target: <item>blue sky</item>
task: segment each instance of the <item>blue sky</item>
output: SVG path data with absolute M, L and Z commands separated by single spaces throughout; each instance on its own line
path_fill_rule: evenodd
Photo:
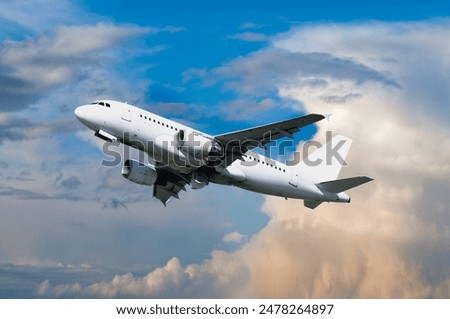
M 449 53 L 448 40 L 450 1 L 339 1 L 244 1 L 38 1 L 0 1 L 0 221 L 0 297 L 304 297 L 447 297 L 450 283 L 448 237 L 448 156 Z M 323 139 L 326 129 L 355 139 L 349 165 L 342 174 L 375 176 L 376 182 L 353 193 L 355 200 L 348 207 L 325 205 L 313 214 L 303 208 L 301 201 L 285 201 L 229 187 L 210 186 L 200 191 L 189 190 L 165 208 L 151 197 L 151 189 L 132 184 L 120 177 L 120 167 L 102 168 L 101 143 L 72 116 L 74 107 L 103 97 L 128 102 L 214 134 L 253 126 L 312 112 L 334 114 L 330 122 L 306 129 L 296 137 L 295 143 L 311 138 Z M 377 257 L 385 255 L 393 261 L 381 267 Z M 293 287 L 292 282 L 305 282 L 304 287 Z M 112 289 L 114 275 L 120 284 Z M 281 277 L 278 267 L 286 270 Z

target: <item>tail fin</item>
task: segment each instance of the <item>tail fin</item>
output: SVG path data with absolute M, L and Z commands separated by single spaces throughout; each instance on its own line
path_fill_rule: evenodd
M 306 175 L 312 182 L 317 183 L 334 180 L 336 179 L 343 165 L 346 165 L 345 160 L 352 142 L 350 138 L 339 135 L 337 135 L 330 140 L 324 145 L 313 153 L 308 155 L 298 166 L 301 174 Z

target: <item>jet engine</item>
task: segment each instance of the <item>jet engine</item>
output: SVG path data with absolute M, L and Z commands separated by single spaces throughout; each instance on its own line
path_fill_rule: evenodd
M 194 157 L 196 159 L 204 159 L 210 155 L 215 155 L 219 154 L 222 150 L 221 146 L 218 142 L 213 139 L 204 136 L 196 132 L 192 132 L 189 134 L 184 130 L 180 130 L 175 136 L 175 143 L 179 150 L 186 154 L 186 155 Z
M 146 185 L 150 186 L 154 184 L 157 178 L 157 172 L 155 168 L 130 159 L 127 159 L 124 163 L 122 170 L 122 176 L 127 179 L 135 183 L 142 185 Z
M 200 189 L 209 184 L 208 177 L 203 173 L 198 171 L 194 171 L 192 174 L 191 178 L 191 182 L 190 182 L 192 189 Z

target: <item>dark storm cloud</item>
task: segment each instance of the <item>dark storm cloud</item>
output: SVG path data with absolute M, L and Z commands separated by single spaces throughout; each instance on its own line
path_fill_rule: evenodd
M 76 176 L 70 176 L 70 177 L 61 181 L 61 186 L 65 188 L 73 190 L 74 189 L 78 188 L 81 183 L 78 177 Z
M 321 87 L 327 89 L 332 82 L 339 81 L 348 81 L 356 86 L 367 83 L 376 83 L 382 86 L 400 88 L 399 83 L 382 72 L 359 62 L 355 59 L 338 57 L 330 53 L 312 52 L 290 52 L 286 50 L 277 48 L 269 48 L 236 59 L 222 66 L 211 70 L 199 69 L 190 69 L 183 74 L 184 81 L 193 81 L 198 80 L 202 85 L 207 86 L 220 85 L 225 91 L 229 91 L 237 95 L 235 99 L 223 103 L 221 109 L 226 119 L 234 119 L 250 116 L 282 107 L 291 108 L 297 108 L 301 103 L 296 103 L 296 107 L 287 99 L 280 99 L 278 90 L 282 86 L 289 86 L 311 88 Z M 350 92 L 342 96 L 334 94 L 329 94 L 322 97 L 325 102 L 342 104 L 354 99 L 363 97 L 360 92 Z
M 127 209 L 127 206 L 124 201 L 122 201 L 116 198 L 112 198 L 103 203 L 102 209 L 114 208 L 113 209 L 123 208 Z
M 74 132 L 78 127 L 76 122 L 72 120 L 67 120 L 63 119 L 59 120 L 52 120 L 39 122 L 25 118 L 16 116 L 8 115 L 9 116 L 0 117 L 0 144 L 4 141 L 18 141 L 46 136 L 63 133 Z
M 326 95 L 321 97 L 322 100 L 328 103 L 343 104 L 352 100 L 357 99 L 362 97 L 362 94 L 353 93 L 349 93 L 342 96 L 334 95 Z
M 267 50 L 257 52 L 244 57 L 241 57 L 221 67 L 212 70 L 205 78 L 207 84 L 209 80 L 214 82 L 214 78 L 223 79 L 225 87 L 236 91 L 242 94 L 255 93 L 262 88 L 268 88 L 272 90 L 281 82 L 284 83 L 296 80 L 300 77 L 305 78 L 311 77 L 315 79 L 326 78 L 330 78 L 334 80 L 348 80 L 357 84 L 361 84 L 367 82 L 377 82 L 387 86 L 400 87 L 398 83 L 381 72 L 349 58 L 340 58 L 328 53 L 308 52 L 289 52 L 285 50 L 272 48 Z
M 36 91 L 32 82 L 26 80 L 16 76 L 11 75 L 6 73 L 5 68 L 0 68 L 0 110 L 6 112 L 16 111 L 24 108 L 41 97 L 41 93 L 37 92 Z
M 26 189 L 22 189 L 6 186 L 8 187 L 0 187 L 0 196 L 10 196 L 24 200 L 46 199 L 49 199 L 50 197 L 44 194 L 34 191 Z

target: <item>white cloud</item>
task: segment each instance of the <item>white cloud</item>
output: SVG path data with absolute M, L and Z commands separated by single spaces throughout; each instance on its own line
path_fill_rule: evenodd
M 356 62 L 379 71 L 401 84 L 404 91 L 411 93 L 412 97 L 405 94 L 401 95 L 402 104 L 421 112 L 426 116 L 430 115 L 440 117 L 444 116 L 448 117 L 448 102 L 450 98 L 449 90 L 445 86 L 448 82 L 450 44 L 446 41 L 439 41 L 438 38 L 446 38 L 450 37 L 449 20 L 444 19 L 428 22 L 407 22 L 389 23 L 377 22 L 362 24 L 351 24 L 343 25 L 333 24 L 313 25 L 297 29 L 274 40 L 274 46 L 292 52 L 332 52 L 333 56 L 344 59 L 352 59 Z
M 266 25 L 262 24 L 255 23 L 251 22 L 244 22 L 246 23 L 242 23 L 240 27 L 242 29 L 260 29 L 266 27 Z
M 106 90 L 106 86 L 111 82 L 112 78 L 116 78 L 114 90 L 110 91 L 116 91 L 123 85 L 124 77 L 119 77 L 107 67 L 120 58 L 119 44 L 134 37 L 156 32 L 157 30 L 135 26 L 98 23 L 93 25 L 58 27 L 54 35 L 44 35 L 37 38 L 29 38 L 25 40 L 3 42 L 0 46 L 0 65 L 2 86 L 0 90 L 2 97 L 0 104 L 0 109 L 4 111 L 18 111 L 40 101 L 44 95 L 48 99 L 52 98 L 52 94 L 59 93 L 57 89 L 63 86 L 70 86 L 70 90 L 64 89 L 66 100 L 68 92 L 76 92 L 77 87 L 86 91 L 87 83 L 97 81 L 95 86 L 88 86 L 91 92 L 95 87 L 97 95 L 101 89 Z M 89 92 L 82 92 L 89 95 L 94 95 Z
M 230 39 L 232 39 L 250 42 L 264 42 L 270 39 L 269 38 L 269 37 L 264 34 L 260 33 L 252 32 L 246 31 L 248 32 L 244 32 L 236 34 L 229 36 Z
M 157 31 L 156 29 L 141 27 L 131 25 L 120 26 L 112 24 L 98 23 L 96 25 L 70 26 L 62 26 L 57 29 L 54 39 L 48 48 L 48 53 L 57 57 L 70 56 L 84 54 L 115 46 L 125 39 Z M 79 40 L 83 38 L 83 42 Z
M 66 24 L 80 22 L 80 19 L 88 19 L 88 14 L 76 6 L 73 1 L 67 0 L 34 0 L 33 2 L 16 0 L 17 1 L 4 1 L 0 2 L 0 19 L 5 19 L 8 23 L 2 25 L 3 28 L 7 30 L 11 28 L 11 24 L 13 24 L 35 33 L 49 31 L 55 25 L 64 23 Z
M 421 77 L 423 68 L 439 74 L 448 67 L 448 44 L 443 44 L 439 39 L 448 34 L 447 22 L 438 22 L 401 24 L 401 33 L 398 24 L 324 25 L 297 30 L 281 42 L 283 47 L 295 51 L 318 51 L 331 52 L 341 57 L 349 57 L 389 74 L 398 81 L 400 87 L 387 87 L 373 82 L 361 83 L 326 78 L 326 86 L 282 86 L 279 91 L 282 96 L 301 101 L 307 112 L 334 113 L 330 122 L 320 122 L 318 136 L 324 136 L 326 130 L 350 136 L 354 142 L 348 161 L 351 165 L 343 170 L 346 176 L 366 174 L 375 178 L 373 184 L 352 191 L 355 200 L 347 207 L 319 207 L 318 214 L 328 212 L 319 225 L 328 223 L 343 236 L 354 234 L 356 243 L 376 238 L 380 250 L 387 250 L 401 271 L 393 277 L 404 280 L 404 293 L 414 292 L 423 297 L 437 293 L 434 289 L 445 282 L 450 275 L 446 268 L 436 262 L 440 254 L 449 255 L 450 250 L 443 248 L 448 240 L 450 219 L 443 216 L 448 209 L 450 202 L 437 194 L 450 190 L 443 182 L 450 174 L 450 167 L 446 161 L 450 154 L 449 129 L 437 118 L 443 115 L 448 119 L 449 113 L 442 110 L 447 92 L 440 92 L 450 84 L 449 79 L 437 88 L 428 77 Z M 360 287 L 361 295 L 370 296 L 370 290 L 377 286 L 385 291 L 373 291 L 374 295 L 396 296 L 402 287 L 400 282 L 396 288 L 388 283 L 378 282 L 378 275 L 368 281 L 373 287 Z M 268 199 L 267 205 L 272 205 L 270 211 L 278 211 L 276 218 L 287 215 L 293 217 L 289 212 L 300 205 L 292 204 L 285 205 L 274 199 Z M 375 249 L 367 258 L 381 257 L 373 271 L 389 271 L 390 266 Z M 350 94 L 358 94 L 358 98 L 347 100 L 345 104 L 324 98 L 329 95 L 345 97 Z M 436 90 L 441 99 L 437 104 L 434 98 L 422 93 L 428 88 Z M 444 280 L 436 284 L 436 278 L 427 283 L 431 273 L 439 273 Z M 350 251 L 360 245 L 355 244 L 348 247 Z
M 60 84 L 68 80 L 75 72 L 79 72 L 83 65 L 88 66 L 99 58 L 98 54 L 103 50 L 110 49 L 123 40 L 150 32 L 150 29 L 133 26 L 118 26 L 110 24 L 99 23 L 91 26 L 67 26 L 59 27 L 53 37 L 44 36 L 36 39 L 30 39 L 22 41 L 4 43 L 1 48 L 2 56 L 0 60 L 0 65 L 4 68 L 8 67 L 8 73 L 9 77 L 34 85 L 26 90 L 40 88 L 47 88 L 52 85 Z
M 102 296 L 106 298 L 115 298 L 123 296 L 145 296 L 149 297 L 158 295 L 169 297 L 174 294 L 177 288 L 185 282 L 189 278 L 189 274 L 182 267 L 178 258 L 172 258 L 165 266 L 157 269 L 142 278 L 136 278 L 130 273 L 115 276 L 111 282 L 102 282 L 94 284 L 85 289 L 80 284 L 64 285 L 52 288 L 48 280 L 44 282 L 38 287 L 38 294 L 44 296 L 50 293 L 57 296 Z
M 245 235 L 243 235 L 240 233 L 236 231 L 235 231 L 225 235 L 223 238 L 223 242 L 226 243 L 240 243 L 245 239 Z

